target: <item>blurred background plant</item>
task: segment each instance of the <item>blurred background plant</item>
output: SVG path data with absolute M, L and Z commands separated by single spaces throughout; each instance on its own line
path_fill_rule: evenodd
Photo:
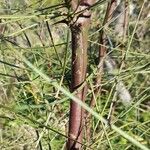
M 29 61 L 61 86 L 69 89 L 71 80 L 71 58 L 70 35 L 70 31 L 66 24 L 59 23 L 68 17 L 69 11 L 63 0 L 41 0 L 37 1 L 33 0 L 1 0 L 0 3 L 0 149 L 5 150 L 15 150 L 48 149 L 57 150 L 64 149 L 66 144 L 67 138 L 69 107 L 69 98 L 64 95 L 50 84 L 44 80 L 24 63 L 18 52 L 26 57 Z M 149 77 L 150 71 L 150 52 L 149 48 L 150 30 L 150 14 L 149 9 L 150 5 L 148 1 L 144 1 L 131 1 L 128 3 L 129 7 L 129 19 L 127 31 L 127 35 L 124 40 L 120 40 L 118 29 L 115 28 L 116 21 L 122 11 L 116 12 L 110 25 L 105 30 L 110 40 L 107 46 L 112 45 L 107 55 L 115 62 L 115 69 L 113 73 L 106 69 L 102 79 L 101 96 L 97 97 L 94 110 L 106 118 L 111 110 L 112 99 L 116 101 L 115 105 L 115 109 L 111 115 L 111 121 L 124 130 L 130 135 L 148 147 L 150 143 L 150 130 L 149 115 L 150 103 L 150 81 Z M 89 37 L 88 64 L 88 76 L 87 81 L 89 86 L 86 101 L 88 105 L 91 97 L 95 88 L 94 82 L 96 74 L 99 42 L 98 40 L 99 32 L 103 27 L 102 21 L 106 12 L 107 2 L 101 2 L 92 8 L 92 18 Z M 84 149 L 137 149 L 132 144 L 110 129 L 106 129 L 105 134 L 102 126 L 98 120 L 91 118 L 91 139 L 87 142 L 86 137 L 83 141 Z M 122 81 L 132 97 L 131 104 L 128 106 L 123 105 L 115 91 L 116 79 L 117 77 Z M 122 47 L 124 50 L 123 54 L 127 52 L 123 67 L 119 75 L 117 73 L 118 68 L 122 62 Z M 85 138 L 87 133 L 85 132 Z

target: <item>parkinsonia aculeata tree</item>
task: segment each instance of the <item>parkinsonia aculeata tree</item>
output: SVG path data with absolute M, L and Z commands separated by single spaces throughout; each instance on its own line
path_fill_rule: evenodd
M 88 35 L 88 31 L 90 23 L 91 12 L 90 11 L 91 6 L 94 4 L 95 0 L 73 0 L 68 2 L 71 6 L 74 15 L 73 16 L 72 23 L 71 21 L 70 27 L 72 35 L 72 79 L 71 88 L 72 92 L 74 92 L 77 97 L 83 101 L 85 100 L 86 93 L 87 89 L 85 80 L 86 80 L 87 59 Z M 84 123 L 84 119 L 85 115 L 83 110 L 82 109 L 78 104 L 73 101 L 71 101 L 70 113 L 69 126 L 69 138 L 67 146 L 68 149 L 81 149 L 82 136 L 82 132 Z M 104 34 L 103 30 L 101 30 L 100 35 L 99 61 L 98 68 L 99 68 L 98 75 L 96 79 L 96 83 L 94 84 L 98 85 L 98 90 L 97 88 L 94 92 L 95 96 L 100 92 L 101 76 L 103 68 L 103 60 L 106 56 L 106 52 L 107 50 L 105 46 L 107 45 L 106 35 Z M 115 0 L 111 0 L 108 4 L 105 16 L 103 23 L 103 27 L 111 19 L 115 9 L 117 8 L 117 1 Z M 92 97 L 90 106 L 93 107 L 94 103 L 93 97 Z M 121 17 L 120 17 L 123 21 L 123 23 L 127 21 Z M 87 130 L 87 137 L 88 135 L 90 139 L 90 135 L 88 131 Z M 119 32 L 124 32 L 124 28 L 119 30 L 121 31 Z M 123 11 L 123 14 L 126 14 L 126 11 Z M 126 6 L 126 2 L 122 7 Z M 90 126 L 89 128 L 88 126 L 89 130 L 90 132 Z M 120 24 L 117 26 L 120 27 Z M 99 65 L 101 65 L 100 69 Z
M 70 25 L 71 32 L 72 36 L 72 77 L 71 88 L 72 92 L 74 92 L 77 97 L 83 101 L 85 100 L 86 90 L 86 84 L 85 84 L 87 65 L 87 53 L 88 41 L 87 43 L 89 25 L 90 21 L 91 13 L 89 9 L 91 5 L 92 5 L 94 0 L 71 0 L 73 1 L 67 3 L 71 5 L 71 6 L 74 16 Z M 84 120 L 84 112 L 82 108 L 78 104 L 71 100 L 70 109 L 69 129 L 68 133 L 69 139 L 67 145 L 67 149 L 81 149 L 82 136 L 82 132 Z

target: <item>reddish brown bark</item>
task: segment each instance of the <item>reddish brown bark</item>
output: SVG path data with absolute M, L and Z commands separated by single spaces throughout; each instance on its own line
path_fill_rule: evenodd
M 100 96 L 101 88 L 101 81 L 103 72 L 104 60 L 106 55 L 107 49 L 106 47 L 107 43 L 107 38 L 105 34 L 104 33 L 104 25 L 105 27 L 108 22 L 109 22 L 112 17 L 114 11 L 117 5 L 116 2 L 116 0 L 110 0 L 112 1 L 108 3 L 106 12 L 105 17 L 103 23 L 103 28 L 100 32 L 99 41 L 100 44 L 99 49 L 99 56 L 98 71 L 97 76 L 95 81 L 95 85 L 96 87 L 93 94 L 91 99 L 90 106 L 91 108 L 94 107 L 96 102 L 95 102 L 98 96 Z M 86 124 L 87 128 L 86 130 L 87 134 L 87 140 L 90 141 L 91 133 L 91 118 L 90 114 L 88 115 L 87 116 L 87 126 Z
M 88 31 L 90 20 L 90 12 L 88 9 L 92 4 L 92 0 L 82 0 L 80 1 L 76 0 L 72 0 L 71 3 L 72 8 L 75 13 L 79 12 L 77 16 L 76 15 L 73 19 L 73 23 L 71 24 L 72 42 L 72 79 L 71 88 L 72 92 L 75 92 L 75 96 L 82 100 L 83 101 L 85 101 L 86 91 L 86 87 L 85 85 L 82 89 L 80 86 L 84 83 L 86 79 L 87 61 L 87 49 L 88 45 L 87 41 L 88 35 Z M 67 149 L 70 150 L 80 150 L 82 145 L 79 143 L 82 143 L 82 134 L 84 119 L 84 112 L 82 108 L 78 104 L 71 100 L 70 107 L 69 130 L 68 132 L 69 140 L 68 138 Z M 81 14 L 80 11 L 81 11 L 83 12 Z

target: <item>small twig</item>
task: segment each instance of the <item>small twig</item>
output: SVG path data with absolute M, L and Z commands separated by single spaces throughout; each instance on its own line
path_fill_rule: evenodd
M 95 105 L 97 97 L 100 95 L 101 89 L 101 82 L 103 71 L 104 61 L 106 54 L 107 48 L 105 46 L 107 43 L 107 39 L 105 34 L 104 33 L 104 29 L 100 31 L 99 38 L 100 47 L 99 48 L 99 57 L 98 70 L 98 74 L 95 81 L 96 89 L 95 89 L 90 102 L 90 108 L 93 108 Z M 103 26 L 111 19 L 113 12 L 116 7 L 115 5 L 116 1 L 115 0 L 111 0 L 111 2 L 108 2 L 107 8 L 105 16 L 103 23 Z M 91 123 L 91 114 L 87 114 L 86 121 L 87 119 L 87 124 L 89 124 L 86 132 L 87 132 L 87 139 L 89 140 L 91 136 L 91 131 L 90 133 L 91 127 L 89 127 Z
M 41 140 L 39 142 L 39 149 L 42 150 L 43 150 Z M 40 136 L 39 137 L 39 133 L 37 129 L 36 132 L 38 140 Z
M 48 21 L 46 21 L 46 24 L 48 31 L 52 44 L 55 51 L 56 55 L 61 67 L 63 66 L 59 56 L 57 50 L 55 46 L 54 40 L 50 29 Z

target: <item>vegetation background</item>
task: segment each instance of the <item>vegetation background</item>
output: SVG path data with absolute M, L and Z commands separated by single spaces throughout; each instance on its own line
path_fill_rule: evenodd
M 0 0 L 0 150 L 33 150 L 37 149 L 44 150 L 57 150 L 64 149 L 66 144 L 67 138 L 69 107 L 70 98 L 65 95 L 46 80 L 41 77 L 40 73 L 42 72 L 50 78 L 52 83 L 56 82 L 64 88 L 69 90 L 71 79 L 71 48 L 70 43 L 71 37 L 69 28 L 66 24 L 60 23 L 66 16 L 67 9 L 64 4 L 64 0 Z M 129 1 L 130 11 L 129 26 L 127 36 L 124 41 L 124 51 L 128 50 L 124 66 L 118 76 L 117 68 L 113 74 L 113 78 L 110 78 L 109 71 L 106 70 L 102 79 L 102 89 L 101 96 L 97 98 L 95 107 L 91 109 L 107 119 L 109 113 L 113 108 L 111 107 L 112 99 L 116 101 L 115 109 L 111 117 L 112 122 L 118 127 L 145 146 L 150 148 L 150 112 L 149 114 L 150 106 L 150 53 L 150 14 L 149 9 L 150 5 L 148 1 L 137 0 L 137 1 Z M 98 52 L 98 41 L 99 31 L 103 28 L 102 24 L 106 10 L 107 1 L 102 1 L 92 9 L 92 18 L 89 36 L 88 65 L 88 76 L 87 80 L 89 87 L 86 102 L 88 105 L 95 86 L 94 83 Z M 93 117 L 91 122 L 92 138 L 88 141 L 84 137 L 84 149 L 95 149 L 100 150 L 113 149 L 134 150 L 138 148 L 133 144 L 129 142 L 120 135 L 109 128 L 104 129 L 101 121 Z M 117 46 L 122 42 L 116 33 L 113 27 L 116 21 L 112 21 L 112 27 L 108 27 L 106 31 L 111 40 L 110 44 L 115 45 L 109 52 L 110 56 L 115 60 L 118 67 L 122 57 L 121 52 L 122 47 Z M 132 101 L 130 105 L 124 105 L 116 95 L 115 88 L 117 76 L 121 79 L 132 96 Z M 38 70 L 39 74 L 29 67 L 26 62 L 26 59 L 32 63 Z M 87 136 L 85 131 L 85 137 Z

